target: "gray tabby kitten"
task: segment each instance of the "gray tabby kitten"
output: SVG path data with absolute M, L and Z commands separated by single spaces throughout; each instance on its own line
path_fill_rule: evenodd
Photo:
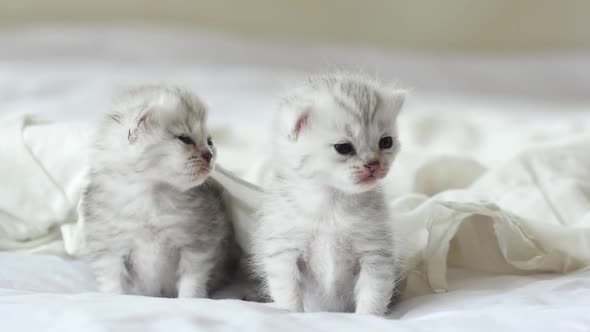
M 82 257 L 92 268 L 96 276 L 99 290 L 103 292 L 168 297 L 206 297 L 225 282 L 236 262 L 237 248 L 233 241 L 232 227 L 221 200 L 221 188 L 207 179 L 214 166 L 216 151 L 206 126 L 207 107 L 196 97 L 186 90 L 154 86 L 142 87 L 128 91 L 119 98 L 100 126 L 92 148 L 88 184 L 83 193 L 79 208 L 84 225 L 85 241 Z
M 379 183 L 387 174 L 399 150 L 396 120 L 404 101 L 404 92 L 380 85 L 377 81 L 351 74 L 337 73 L 311 77 L 307 84 L 288 95 L 280 106 L 272 142 L 270 174 L 267 197 L 263 203 L 262 217 L 253 239 L 254 265 L 259 275 L 263 278 L 268 294 L 279 307 L 293 311 L 339 311 L 381 315 L 387 312 L 390 304 L 395 300 L 400 273 L 398 242 L 392 218 Z

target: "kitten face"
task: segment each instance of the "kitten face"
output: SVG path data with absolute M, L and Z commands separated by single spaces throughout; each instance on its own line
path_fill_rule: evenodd
M 154 166 L 152 176 L 161 181 L 167 182 L 179 188 L 190 188 L 202 184 L 214 168 L 216 156 L 216 149 L 211 138 L 208 133 L 203 119 L 198 119 L 191 110 L 181 108 L 165 114 L 160 120 L 156 128 L 151 129 L 153 137 L 147 140 L 143 148 L 145 158 Z
M 168 183 L 180 189 L 189 189 L 203 183 L 213 169 L 216 157 L 216 149 L 206 127 L 206 108 L 197 98 L 184 91 L 178 90 L 164 90 L 148 96 L 148 102 L 142 105 L 143 109 L 139 114 L 129 130 L 128 139 L 135 153 L 136 169 L 142 172 L 148 177 L 154 180 Z
M 381 91 L 375 86 L 365 84 L 361 79 L 350 84 L 356 84 L 347 90 L 341 86 L 342 82 L 337 81 L 336 85 L 312 93 L 303 104 L 298 105 L 299 110 L 291 138 L 291 148 L 287 156 L 289 163 L 295 165 L 294 170 L 300 176 L 347 193 L 360 193 L 374 188 L 387 174 L 399 150 L 399 143 L 397 137 L 396 119 L 403 101 L 403 96 L 395 92 L 389 93 Z M 348 92 L 352 90 L 352 97 Z
M 328 184 L 345 192 L 361 192 L 374 188 L 379 180 L 387 176 L 391 165 L 397 155 L 399 146 L 394 118 L 390 116 L 391 112 L 384 111 L 376 115 L 375 119 L 365 124 L 359 124 L 358 119 L 346 117 L 327 125 L 328 129 L 333 134 L 328 141 L 324 141 L 325 149 L 324 158 L 332 170 Z

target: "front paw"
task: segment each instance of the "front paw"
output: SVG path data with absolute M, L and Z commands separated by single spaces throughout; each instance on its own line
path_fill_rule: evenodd
M 178 292 L 178 298 L 208 298 L 206 290 L 202 289 L 180 289 Z
M 244 301 L 264 303 L 271 302 L 269 298 L 264 294 L 257 289 L 252 287 L 247 289 L 243 291 L 241 299 Z
M 292 301 L 276 301 L 273 303 L 276 308 L 284 310 L 291 312 L 303 312 L 304 310 L 303 306 L 301 302 L 301 301 L 294 300 Z
M 98 291 L 102 293 L 113 294 L 123 294 L 125 293 L 122 286 L 120 282 L 116 280 L 106 280 L 102 279 L 104 280 L 98 280 L 97 287 Z
M 387 310 L 387 306 L 379 306 L 372 304 L 364 304 L 358 303 L 355 312 L 356 314 L 377 315 L 381 316 L 386 314 Z
M 190 275 L 188 276 L 184 276 L 180 278 L 178 285 L 178 298 L 206 298 L 208 294 L 207 293 L 206 284 L 200 280 L 203 278 L 198 278 L 194 276 Z

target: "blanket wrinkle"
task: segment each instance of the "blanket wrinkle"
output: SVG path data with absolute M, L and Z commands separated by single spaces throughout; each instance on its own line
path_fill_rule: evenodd
M 460 114 L 455 117 L 445 112 L 446 125 L 428 133 L 428 140 L 421 138 L 424 123 L 436 123 L 443 115 L 419 112 L 405 115 L 406 130 L 401 139 L 407 143 L 389 177 L 384 181 L 385 191 L 392 195 L 389 204 L 395 216 L 392 221 L 402 246 L 401 252 L 406 271 L 406 294 L 424 294 L 428 292 L 444 292 L 448 287 L 448 269 L 455 266 L 478 271 L 500 274 L 564 273 L 590 266 L 590 159 L 587 155 L 590 145 L 590 135 L 569 135 L 567 126 L 561 131 L 545 133 L 543 142 L 533 142 L 536 131 L 514 126 L 512 136 L 517 134 L 530 145 L 525 144 L 506 155 L 503 160 L 491 152 L 504 153 L 505 141 L 496 142 L 491 135 L 494 131 Z M 0 123 L 0 173 L 5 184 L 0 189 L 0 249 L 67 255 L 75 255 L 81 244 L 83 222 L 76 217 L 76 209 L 83 185 L 87 163 L 86 154 L 93 125 L 87 122 L 57 123 L 42 122 L 32 114 L 7 115 Z M 265 163 L 255 159 L 246 164 L 239 156 L 224 155 L 211 177 L 225 187 L 224 197 L 233 220 L 238 243 L 247 253 L 250 247 L 250 234 L 257 225 L 257 211 L 264 190 L 257 184 L 263 183 Z M 244 126 L 239 133 L 219 130 L 218 148 L 222 151 L 245 150 L 243 138 L 260 130 Z M 455 131 L 463 125 L 467 126 L 459 140 L 468 140 L 470 135 L 478 136 L 469 147 L 482 153 L 464 153 L 452 146 L 436 152 L 449 130 Z M 244 174 L 255 174 L 251 182 L 244 180 Z M 510 124 L 509 118 L 504 125 L 498 118 L 497 123 L 504 128 Z M 451 135 L 447 140 L 456 141 Z

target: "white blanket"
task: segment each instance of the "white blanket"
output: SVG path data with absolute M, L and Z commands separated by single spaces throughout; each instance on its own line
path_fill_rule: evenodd
M 425 292 L 424 281 L 434 291 L 444 291 L 447 287 L 447 264 L 496 273 L 551 272 L 570 272 L 590 264 L 590 251 L 586 250 L 590 244 L 590 160 L 590 136 L 569 134 L 570 129 L 565 122 L 553 131 L 543 127 L 543 137 L 537 137 L 534 128 L 537 124 L 520 125 L 513 129 L 508 122 L 494 128 L 493 122 L 479 117 L 480 124 L 451 114 L 416 113 L 405 116 L 402 123 L 407 149 L 400 156 L 397 169 L 385 184 L 391 195 L 391 205 L 396 213 L 395 222 L 405 241 L 402 245 L 408 261 L 409 282 L 408 295 Z M 55 253 L 61 240 L 57 231 L 61 227 L 61 233 L 66 252 L 73 255 L 79 244 L 79 229 L 75 225 L 75 211 L 81 189 L 87 143 L 93 125 L 86 123 L 54 124 L 39 122 L 30 116 L 8 116 L 2 120 L 3 126 L 2 173 L 7 184 L 0 189 L 3 218 L 0 222 L 2 248 Z M 220 167 L 214 176 L 227 190 L 240 244 L 248 251 L 248 235 L 256 221 L 254 216 L 261 189 L 240 179 Z M 465 146 L 478 144 L 481 151 L 501 144 L 486 141 L 495 135 L 486 133 L 500 129 L 506 132 L 504 144 L 513 144 L 501 150 L 514 155 L 509 162 L 497 164 L 488 169 L 476 160 L 464 156 L 431 155 L 426 146 L 423 152 L 417 149 L 423 142 L 453 146 L 457 144 L 444 144 L 445 140 L 459 139 Z M 221 136 L 220 152 L 229 146 L 242 144 Z M 583 119 L 577 119 L 571 126 L 587 126 Z M 531 145 L 519 151 L 518 143 Z
M 564 275 L 545 275 L 517 276 L 484 274 L 455 269 L 450 270 L 449 292 L 445 294 L 431 294 L 406 300 L 399 305 L 390 319 L 361 315 L 325 313 L 292 314 L 274 308 L 268 304 L 251 303 L 237 300 L 169 299 L 128 296 L 118 296 L 95 293 L 92 275 L 83 264 L 49 256 L 36 255 L 30 256 L 0 253 L 0 266 L 11 268 L 0 272 L 0 312 L 3 318 L 2 331 L 18 332 L 43 331 L 77 332 L 82 331 L 152 331 L 156 332 L 183 331 L 311 331 L 351 331 L 437 331 L 448 332 L 547 331 L 587 331 L 590 324 L 588 309 L 590 305 L 590 270 Z
M 238 176 L 256 184 L 264 173 L 262 168 L 267 120 L 278 94 L 311 71 L 335 67 L 360 68 L 416 90 L 400 120 L 403 150 L 386 183 L 400 228 L 406 235 L 409 277 L 405 299 L 389 319 L 339 314 L 289 314 L 269 306 L 238 301 L 176 300 L 98 294 L 88 268 L 79 262 L 54 256 L 0 253 L 0 314 L 2 331 L 103 331 L 107 330 L 178 331 L 188 330 L 317 331 L 393 330 L 416 331 L 587 331 L 589 327 L 590 270 L 566 273 L 588 264 L 589 175 L 588 158 L 590 58 L 586 56 L 534 55 L 514 57 L 429 56 L 399 55 L 368 49 L 284 44 L 278 47 L 262 43 L 230 40 L 190 32 L 137 29 L 32 28 L 0 30 L 0 249 L 63 255 L 76 249 L 76 206 L 85 165 L 85 148 L 94 115 L 103 110 L 114 91 L 129 84 L 163 82 L 185 85 L 198 93 L 211 104 L 211 122 L 220 151 L 219 163 Z M 257 190 L 216 172 L 216 176 L 234 196 L 232 206 L 241 243 L 246 247 Z M 431 291 L 448 289 L 447 293 L 435 294 Z
M 377 317 L 326 313 L 290 314 L 267 305 L 233 300 L 197 300 L 167 299 L 97 294 L 91 272 L 81 263 L 55 257 L 0 253 L 0 309 L 3 317 L 11 317 L 3 326 L 10 331 L 58 330 L 67 332 L 117 330 L 160 331 L 208 330 L 281 331 L 371 330 L 430 331 L 586 331 L 590 325 L 587 313 L 590 302 L 590 269 L 566 275 L 537 273 L 543 271 L 567 272 L 588 263 L 588 187 L 588 137 L 569 135 L 570 129 L 588 125 L 587 119 L 563 121 L 552 132 L 547 121 L 542 121 L 543 144 L 522 149 L 514 144 L 489 140 L 498 135 L 477 130 L 474 118 L 450 118 L 450 114 L 406 113 L 403 119 L 405 150 L 389 183 L 392 194 L 392 205 L 400 216 L 395 220 L 408 234 L 408 243 L 413 261 L 405 299 L 387 320 Z M 24 144 L 3 144 L 2 169 L 18 183 L 29 174 L 39 174 L 34 186 L 0 187 L 1 198 L 34 205 L 24 212 L 19 205 L 3 206 L 4 216 L 13 215 L 19 219 L 2 219 L 2 244 L 38 252 L 58 250 L 60 241 L 50 236 L 52 229 L 76 230 L 74 220 L 63 217 L 73 213 L 84 162 L 83 146 L 90 126 L 86 123 L 42 124 L 27 116 L 12 116 L 4 119 L 1 142 L 24 142 Z M 512 125 L 502 122 L 508 140 L 529 146 L 539 139 L 535 129 L 539 123 Z M 256 191 L 217 173 L 216 177 L 235 195 L 244 198 L 247 207 L 255 204 Z M 473 144 L 474 139 L 483 152 L 489 148 L 490 155 L 483 153 L 476 157 L 487 162 L 476 162 L 458 151 L 447 150 L 459 143 Z M 246 234 L 252 221 L 248 211 L 234 203 L 242 236 Z M 493 161 L 493 146 L 497 144 L 514 157 L 508 162 Z M 75 233 L 63 232 L 65 243 L 75 244 Z M 38 188 L 48 188 L 45 195 L 34 196 Z M 471 268 L 446 270 L 449 264 Z M 438 295 L 430 294 L 445 287 L 448 293 Z M 423 139 L 427 133 L 433 135 L 427 144 Z M 438 123 L 435 129 L 423 124 Z M 448 147 L 431 149 L 431 144 Z M 473 134 L 467 138 L 461 130 Z M 526 271 L 538 274 L 522 276 Z M 230 140 L 222 140 L 230 148 Z

